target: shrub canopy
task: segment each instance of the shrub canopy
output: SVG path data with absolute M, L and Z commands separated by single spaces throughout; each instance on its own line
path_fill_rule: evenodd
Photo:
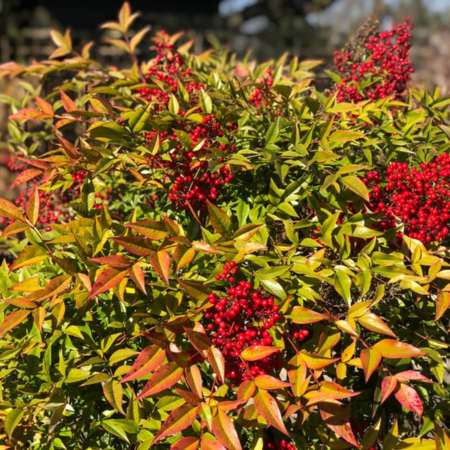
M 156 59 L 140 63 L 134 52 L 148 30 L 129 32 L 135 16 L 125 3 L 117 22 L 104 25 L 123 36 L 109 41 L 132 56 L 130 69 L 107 68 L 90 59 L 90 43 L 79 52 L 73 50 L 69 33 L 51 32 L 57 48 L 49 60 L 22 67 L 12 62 L 1 68 L 3 76 L 17 77 L 26 94 L 18 100 L 2 96 L 11 106 L 9 140 L 18 174 L 16 184 L 27 185 L 16 204 L 0 199 L 0 213 L 7 223 L 3 233 L 14 259 L 0 267 L 0 357 L 2 448 L 53 449 L 347 449 L 448 449 L 449 391 L 444 379 L 449 343 L 450 267 L 448 229 L 450 202 L 448 98 L 415 90 L 379 98 L 363 97 L 371 72 L 352 85 L 362 93 L 355 103 L 336 100 L 341 89 L 325 94 L 314 89 L 312 70 L 318 62 L 285 57 L 256 66 L 217 48 L 197 56 L 189 52 L 191 42 L 176 45 L 181 36 L 155 35 Z

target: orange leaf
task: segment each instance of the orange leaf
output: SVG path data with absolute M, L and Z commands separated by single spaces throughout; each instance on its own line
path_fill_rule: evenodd
M 175 443 L 170 447 L 170 450 L 197 450 L 200 442 L 198 438 L 194 437 L 187 437 L 181 439 Z
M 367 312 L 363 315 L 356 319 L 361 325 L 369 330 L 374 332 L 388 335 L 394 337 L 396 337 L 395 333 L 389 327 L 381 318 L 371 312 Z
M 223 383 L 225 379 L 225 361 L 222 353 L 217 348 L 212 346 L 208 351 L 207 358 L 212 367 L 214 371 L 219 377 Z
M 90 260 L 99 264 L 108 266 L 114 268 L 127 268 L 131 265 L 131 261 L 127 258 L 121 255 L 112 255 L 110 256 L 101 257 L 95 258 L 89 258 Z
M 442 291 L 438 293 L 436 303 L 436 310 L 434 322 L 440 319 L 450 306 L 450 293 Z
M 27 223 L 18 221 L 14 221 L 7 226 L 5 228 L 2 232 L 0 236 L 5 237 L 12 235 L 17 234 L 30 228 L 31 227 Z
M 363 349 L 361 352 L 360 357 L 363 369 L 365 374 L 365 379 L 367 383 L 373 373 L 378 367 L 381 361 L 382 355 L 379 351 L 372 349 Z
M 145 277 L 144 273 L 142 269 L 139 265 L 136 264 L 134 265 L 128 269 L 128 273 L 133 281 L 141 292 L 145 295 L 147 295 L 145 284 Z
M 244 360 L 249 361 L 254 361 L 262 359 L 267 357 L 275 353 L 279 352 L 279 348 L 275 347 L 267 346 L 253 346 L 247 348 L 242 351 L 241 356 Z
M 40 97 L 36 95 L 35 94 L 35 99 L 38 106 L 40 108 L 42 112 L 52 117 L 54 116 L 54 112 L 52 106 L 46 101 Z
M 62 90 L 60 90 L 60 93 L 62 101 L 63 106 L 66 112 L 77 111 L 77 109 L 76 105 L 72 99 Z
M 21 221 L 26 223 L 26 221 L 23 215 L 19 209 L 11 202 L 5 199 L 0 198 L 0 216 Z
M 10 270 L 15 270 L 24 267 L 35 264 L 44 260 L 48 258 L 49 256 L 46 251 L 39 247 L 28 247 L 21 253 L 19 255 L 13 263 Z
M 145 348 L 138 356 L 133 365 L 125 377 L 121 381 L 121 383 L 124 383 L 146 375 L 156 369 L 163 361 L 165 357 L 165 350 L 155 345 L 153 345 Z
M 382 391 L 381 404 L 388 398 L 397 387 L 398 383 L 398 380 L 393 376 L 388 376 L 384 378 L 383 379 L 381 389 Z
M 241 383 L 240 384 L 237 391 L 237 398 L 245 402 L 249 400 L 253 395 L 255 391 L 256 387 L 254 381 L 252 380 L 248 380 Z
M 156 370 L 147 383 L 144 387 L 141 393 L 137 398 L 137 400 L 153 395 L 171 387 L 177 383 L 181 378 L 183 374 L 183 368 L 179 367 L 176 363 L 170 362 L 161 366 Z
M 217 250 L 209 244 L 204 242 L 196 242 L 192 244 L 192 248 L 203 253 L 220 255 L 222 253 L 221 252 Z
M 33 310 L 33 316 L 34 322 L 39 330 L 40 332 L 42 329 L 42 327 L 45 320 L 46 315 L 46 311 L 44 307 L 40 307 L 38 308 Z
M 273 390 L 286 388 L 291 386 L 291 384 L 280 380 L 274 377 L 267 375 L 260 375 L 256 377 L 255 382 L 256 386 L 261 389 L 269 390 Z
M 41 115 L 42 113 L 38 110 L 36 109 L 28 108 L 19 111 L 9 117 L 12 120 L 27 120 L 31 118 L 35 118 Z
M 293 308 L 291 315 L 286 316 L 291 319 L 294 323 L 301 324 L 309 324 L 329 319 L 328 315 L 316 312 L 312 310 L 298 306 Z
M 152 445 L 168 436 L 169 436 L 184 430 L 190 426 L 194 421 L 197 414 L 197 408 L 186 404 L 178 408 L 173 411 L 167 418 L 164 422 L 161 427 L 156 434 L 153 440 L 151 445 Z
M 202 382 L 202 378 L 201 373 L 199 369 L 196 365 L 192 365 L 187 368 L 185 377 L 188 384 L 194 394 L 196 394 L 199 399 L 203 399 Z
M 6 316 L 0 327 L 0 336 L 3 336 L 10 331 L 23 322 L 28 315 L 29 315 L 31 311 L 26 311 L 20 310 L 12 313 Z
M 409 344 L 394 340 L 386 339 L 379 342 L 373 346 L 373 350 L 374 349 L 380 352 L 382 356 L 386 358 L 397 359 L 408 358 L 422 356 L 426 355 L 426 353 L 415 347 Z
M 101 273 L 96 280 L 91 290 L 87 299 L 88 300 L 96 296 L 109 290 L 121 282 L 125 277 L 127 273 L 126 271 L 120 271 L 110 268 L 108 268 L 101 272 Z
M 11 187 L 12 188 L 28 181 L 29 181 L 43 173 L 42 170 L 36 169 L 28 169 L 19 173 Z
M 320 412 L 322 419 L 329 428 L 345 440 L 351 444 L 359 448 L 359 444 L 356 440 L 351 427 L 349 418 L 347 414 L 343 408 L 338 405 L 330 403 L 320 403 Z
M 420 419 L 423 413 L 423 406 L 420 398 L 417 392 L 411 387 L 407 385 L 402 383 L 399 389 L 394 393 L 395 397 L 399 402 L 403 406 L 413 412 L 417 413 Z
M 227 448 L 225 447 L 217 441 L 216 440 L 208 439 L 203 439 L 201 442 L 201 449 L 204 450 L 227 450 Z
M 27 215 L 30 221 L 33 225 L 36 224 L 37 220 L 39 216 L 40 202 L 38 190 L 36 186 L 35 186 L 30 196 L 26 209 Z
M 115 380 L 104 382 L 103 387 L 103 392 L 107 400 L 114 409 L 119 412 L 125 415 L 122 404 L 123 400 L 123 389 L 121 385 Z
M 329 381 L 322 381 L 320 388 L 320 392 L 325 393 L 329 395 L 335 399 L 341 399 L 348 398 L 360 395 L 360 392 L 351 391 L 340 385 L 336 383 Z
M 36 304 L 26 298 L 6 298 L 8 299 L 3 298 L 5 299 L 0 299 L 0 301 L 5 303 L 10 304 L 19 308 L 30 309 L 34 309 L 38 306 Z
M 259 413 L 269 424 L 273 426 L 286 435 L 289 436 L 289 434 L 286 428 L 280 411 L 278 405 L 276 401 L 267 391 L 263 390 L 259 390 L 254 398 L 254 404 L 256 409 Z
M 153 267 L 157 273 L 167 284 L 169 283 L 170 269 L 170 265 L 171 261 L 168 253 L 164 251 L 158 251 L 156 252 L 152 252 L 150 256 L 150 261 Z
M 237 433 L 234 425 L 230 418 L 223 412 L 219 409 L 216 415 L 212 420 L 212 430 L 214 435 L 218 440 L 226 449 L 231 450 L 243 450 Z M 202 448 L 204 445 L 204 441 L 202 441 Z
M 443 429 L 436 423 L 435 424 L 435 438 L 436 450 L 449 450 L 450 448 L 450 439 L 449 437 Z

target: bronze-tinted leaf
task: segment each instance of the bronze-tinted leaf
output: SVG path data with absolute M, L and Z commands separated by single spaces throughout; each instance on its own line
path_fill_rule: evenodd
M 137 398 L 137 400 L 148 397 L 160 392 L 173 386 L 180 380 L 183 374 L 183 368 L 179 367 L 176 363 L 170 362 L 161 366 L 156 370 L 147 383 L 143 389 L 141 393 Z

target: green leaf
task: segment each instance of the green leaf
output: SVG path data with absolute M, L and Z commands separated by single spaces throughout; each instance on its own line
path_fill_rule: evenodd
M 360 139 L 365 138 L 364 134 L 359 132 L 344 130 L 338 130 L 331 134 L 330 138 L 329 136 L 329 140 L 331 143 L 342 144 L 348 142 L 354 141 Z
M 208 207 L 209 217 L 212 225 L 215 231 L 223 236 L 232 236 L 232 223 L 230 217 L 223 211 L 212 203 L 208 201 L 207 203 Z
M 275 142 L 277 139 L 279 135 L 279 124 L 280 120 L 278 116 L 277 119 L 272 123 L 265 136 L 265 145 L 267 146 Z
M 22 409 L 13 409 L 6 415 L 5 422 L 4 422 L 6 434 L 10 437 L 11 437 L 15 429 L 20 422 L 23 416 L 25 411 Z
M 352 302 L 351 291 L 351 287 L 352 283 L 350 277 L 344 271 L 337 270 L 335 274 L 335 280 L 334 285 L 336 290 L 347 303 L 349 307 Z
M 362 198 L 366 201 L 369 201 L 369 194 L 368 190 L 366 186 L 362 181 L 362 180 L 357 177 L 353 176 L 348 176 L 346 177 L 341 179 L 345 186 L 352 191 Z
M 129 439 L 127 434 L 136 434 L 139 432 L 139 428 L 138 424 L 133 421 L 124 419 L 108 419 L 110 420 L 105 420 L 101 422 L 101 426 L 108 432 L 122 439 L 128 443 L 130 443 Z

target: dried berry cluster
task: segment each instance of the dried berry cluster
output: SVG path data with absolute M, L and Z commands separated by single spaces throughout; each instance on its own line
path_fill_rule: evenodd
M 378 32 L 378 23 L 371 22 L 363 28 L 356 41 L 345 48 L 342 52 L 336 51 L 334 55 L 335 66 L 342 77 L 342 83 L 337 85 L 337 101 L 360 101 L 370 99 L 376 100 L 392 96 L 397 99 L 404 91 L 413 69 L 409 56 L 410 42 L 412 26 L 410 19 L 405 19 L 403 23 L 399 24 L 390 31 Z
M 384 231 L 396 227 L 396 217 L 404 224 L 404 233 L 410 237 L 422 241 L 423 243 L 440 242 L 449 235 L 450 205 L 450 158 L 449 154 L 443 154 L 428 164 L 422 163 L 416 167 L 403 163 L 392 162 L 382 176 L 376 171 L 368 171 L 363 181 L 371 189 L 368 207 L 373 213 L 382 213 L 382 217 L 377 226 Z
M 273 296 L 260 289 L 253 290 L 250 282 L 237 279 L 240 270 L 232 260 L 229 264 L 224 265 L 222 274 L 216 275 L 216 280 L 223 280 L 230 286 L 223 295 L 219 296 L 214 293 L 210 294 L 209 299 L 212 306 L 205 316 L 207 323 L 206 327 L 212 338 L 212 344 L 218 347 L 224 355 L 226 364 L 226 378 L 231 379 L 232 385 L 281 368 L 282 362 L 277 352 L 265 358 L 251 362 L 245 362 L 241 357 L 242 351 L 247 348 L 260 346 L 269 347 L 273 345 L 273 340 L 270 331 L 282 317 L 279 311 L 279 306 L 275 304 Z
M 159 130 L 155 128 L 145 136 L 149 144 L 157 137 L 161 147 L 168 149 L 167 154 L 158 154 L 148 158 L 148 164 L 154 169 L 161 169 L 167 182 L 171 183 L 168 196 L 174 206 L 180 209 L 187 209 L 188 203 L 196 209 L 205 210 L 207 200 L 214 200 L 218 197 L 221 187 L 232 180 L 233 176 L 227 167 L 223 166 L 213 173 L 210 166 L 210 160 L 214 160 L 216 164 L 224 163 L 232 152 L 236 151 L 236 147 L 231 145 L 227 135 L 237 129 L 237 123 L 221 121 L 215 114 L 208 114 L 199 121 L 186 116 L 186 111 L 198 105 L 204 85 L 192 79 L 190 70 L 182 60 L 168 36 L 162 32 L 156 45 L 157 56 L 150 68 L 146 80 L 150 87 L 138 88 L 140 96 L 148 101 L 157 102 L 156 113 L 171 110 L 170 100 L 172 95 L 179 88 L 185 90 L 189 99 L 187 107 L 177 105 L 178 112 L 185 120 L 172 121 L 169 125 L 169 130 Z

